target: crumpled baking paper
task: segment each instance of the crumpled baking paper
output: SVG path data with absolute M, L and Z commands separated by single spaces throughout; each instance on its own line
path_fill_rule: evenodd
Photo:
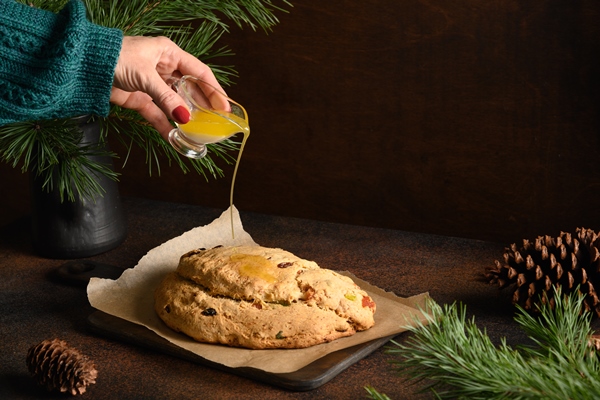
M 417 321 L 426 322 L 424 314 L 420 310 L 425 310 L 426 293 L 408 298 L 402 298 L 371 285 L 347 272 L 340 272 L 351 277 L 363 290 L 367 291 L 377 305 L 374 327 L 349 337 L 303 349 L 287 349 L 251 350 L 197 342 L 186 336 L 170 329 L 159 319 L 154 310 L 154 291 L 165 275 L 176 269 L 181 255 L 198 248 L 211 248 L 218 245 L 257 245 L 248 233 L 244 231 L 238 211 L 233 205 L 218 218 L 208 225 L 195 228 L 154 248 L 145 255 L 134 268 L 126 270 L 117 280 L 92 278 L 88 284 L 87 291 L 89 302 L 93 307 L 106 313 L 145 327 L 173 343 L 208 360 L 233 368 L 242 367 L 251 367 L 271 373 L 287 373 L 296 371 L 316 360 L 332 352 L 380 338 L 388 337 L 403 332 L 407 325 L 413 325 Z

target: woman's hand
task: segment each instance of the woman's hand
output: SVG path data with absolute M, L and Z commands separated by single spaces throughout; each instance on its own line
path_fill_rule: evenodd
M 115 71 L 111 99 L 112 103 L 138 112 L 159 131 L 162 136 L 166 139 L 172 127 L 169 118 L 179 123 L 185 123 L 189 121 L 190 113 L 183 99 L 167 85 L 166 81 L 173 76 L 191 75 L 202 79 L 222 91 L 221 87 L 209 67 L 190 54 L 184 51 L 168 38 L 161 37 L 125 36 Z M 206 93 L 207 97 L 211 97 L 210 93 Z

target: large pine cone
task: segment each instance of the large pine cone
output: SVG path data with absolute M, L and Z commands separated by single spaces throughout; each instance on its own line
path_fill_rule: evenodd
M 49 390 L 58 390 L 61 392 L 68 392 L 73 395 L 82 394 L 86 391 L 88 385 L 95 383 L 97 372 L 93 363 L 76 349 L 68 346 L 65 341 L 57 339 L 46 340 L 30 348 L 27 355 L 26 361 L 29 371 L 38 382 Z
M 527 310 L 536 311 L 541 303 L 549 302 L 550 306 L 554 308 L 554 288 L 560 288 L 563 295 L 569 294 L 577 290 L 585 294 L 584 304 L 585 310 L 592 311 L 600 317 L 600 301 L 596 292 L 596 288 L 600 287 L 600 244 L 599 235 L 590 229 L 578 228 L 575 234 L 561 232 L 560 236 L 553 238 L 549 236 L 540 236 L 532 243 L 527 240 L 523 240 L 523 244 L 519 249 L 515 243 L 505 250 L 503 262 L 495 260 L 495 268 L 488 268 L 485 275 L 491 283 L 498 284 L 500 288 L 514 287 L 513 302 Z

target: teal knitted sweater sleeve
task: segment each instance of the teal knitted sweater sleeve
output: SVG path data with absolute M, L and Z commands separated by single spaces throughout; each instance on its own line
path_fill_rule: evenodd
M 122 44 L 123 35 L 120 30 L 98 26 L 87 20 L 85 5 L 79 0 L 72 0 L 57 14 L 25 5 L 12 0 L 0 0 L 0 126 L 15 122 L 70 117 L 86 114 L 107 115 L 110 107 L 109 102 L 115 68 Z

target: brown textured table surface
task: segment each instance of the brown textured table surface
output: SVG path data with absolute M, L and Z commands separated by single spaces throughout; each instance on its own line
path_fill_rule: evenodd
M 413 399 L 415 387 L 402 382 L 390 368 L 391 355 L 381 348 L 349 367 L 326 384 L 306 392 L 290 391 L 183 360 L 169 355 L 93 333 L 87 325 L 87 318 L 95 310 L 89 305 L 84 289 L 53 278 L 55 271 L 66 261 L 41 258 L 32 253 L 28 221 L 24 219 L 0 228 L 0 399 L 64 398 L 64 396 L 48 394 L 34 383 L 27 371 L 25 357 L 29 347 L 45 339 L 60 338 L 87 354 L 96 364 L 99 374 L 97 381 L 82 398 L 97 399 L 222 399 L 229 398 L 252 399 L 357 399 L 366 397 L 365 386 L 370 384 L 393 399 Z M 322 267 L 348 271 L 379 287 L 405 297 L 427 292 L 439 303 L 464 302 L 468 310 L 495 341 L 507 336 L 509 344 L 522 342 L 525 338 L 513 321 L 514 309 L 497 289 L 481 281 L 482 271 L 501 256 L 504 244 L 354 226 L 242 212 L 241 217 L 245 228 L 260 245 L 284 248 L 304 258 L 317 261 Z M 127 198 L 124 203 L 128 221 L 128 238 L 119 248 L 89 259 L 130 269 L 152 248 L 194 227 L 208 224 L 221 214 L 222 210 L 186 205 Z M 408 334 L 402 334 L 397 339 L 403 341 Z

